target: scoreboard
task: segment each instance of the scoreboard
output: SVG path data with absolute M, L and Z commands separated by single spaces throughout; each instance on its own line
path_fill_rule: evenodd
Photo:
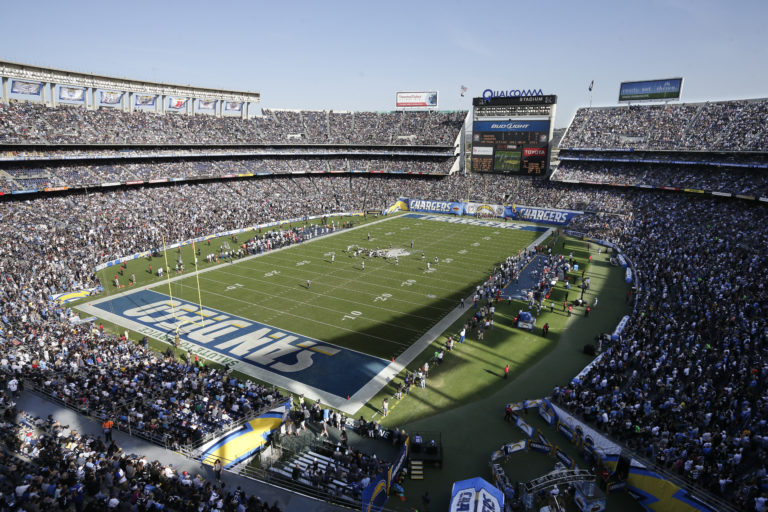
M 521 175 L 544 176 L 549 168 L 550 143 L 554 121 L 556 96 L 535 96 L 530 97 L 496 98 L 489 99 L 475 98 L 473 113 L 472 156 L 472 171 L 477 172 L 490 172 Z

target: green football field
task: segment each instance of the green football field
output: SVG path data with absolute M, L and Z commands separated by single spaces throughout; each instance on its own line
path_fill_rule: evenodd
M 485 279 L 496 264 L 533 242 L 541 232 L 468 225 L 395 217 L 355 229 L 338 231 L 332 235 L 233 263 L 204 263 L 205 254 L 216 250 L 221 242 L 201 247 L 199 269 L 204 271 L 170 283 L 170 292 L 173 296 L 217 310 L 382 358 L 396 357 L 420 337 Z M 130 262 L 126 275 L 137 273 L 140 284 L 163 283 L 152 290 L 169 294 L 166 279 L 148 275 L 146 260 Z M 379 250 L 388 257 L 354 256 L 356 249 L 364 253 Z M 109 293 L 119 292 L 110 279 L 102 279 Z M 176 253 L 169 250 L 169 264 L 175 261 Z M 154 257 L 155 269 L 163 261 Z M 183 256 L 188 265 L 192 257 Z

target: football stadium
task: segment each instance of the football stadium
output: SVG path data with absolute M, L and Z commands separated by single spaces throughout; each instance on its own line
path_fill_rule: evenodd
M 82 60 L 81 70 L 0 59 L 0 314 L 1 510 L 267 512 L 304 511 L 606 511 L 719 512 L 768 510 L 768 324 L 768 229 L 768 94 L 710 93 L 686 77 L 615 80 L 611 102 L 592 105 L 595 79 L 583 85 L 574 104 L 571 81 L 548 89 L 488 87 L 480 76 L 452 96 L 428 87 L 391 88 L 389 110 L 266 107 L 271 88 L 190 84 L 186 73 L 173 80 L 147 80 L 148 72 L 101 73 L 95 60 Z

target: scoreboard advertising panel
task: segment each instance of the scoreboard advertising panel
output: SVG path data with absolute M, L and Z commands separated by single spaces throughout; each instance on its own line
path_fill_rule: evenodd
M 547 171 L 550 120 L 524 120 L 516 119 L 499 121 L 475 121 L 473 125 L 472 146 L 472 170 L 478 172 L 495 172 L 526 175 L 545 175 Z
M 622 82 L 620 85 L 619 102 L 666 100 L 680 100 L 683 78 L 669 78 L 671 79 L 649 80 L 644 81 Z
M 401 109 L 436 109 L 438 106 L 438 91 L 427 91 L 425 92 L 396 92 L 396 108 Z

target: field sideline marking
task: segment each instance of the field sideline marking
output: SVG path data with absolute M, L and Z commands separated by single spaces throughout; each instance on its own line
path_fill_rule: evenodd
M 336 406 L 341 410 L 349 414 L 354 414 L 365 405 L 438 337 L 463 314 L 467 312 L 466 308 L 455 307 L 439 320 L 416 341 L 409 346 L 405 351 L 364 385 L 344 403 Z M 390 220 L 399 218 L 403 215 L 390 216 L 351 228 L 340 230 L 296 244 L 281 247 L 264 253 L 247 256 L 236 261 L 232 264 L 248 261 L 252 259 L 279 251 L 296 247 L 332 236 L 357 230 Z M 78 311 L 81 306 L 85 307 L 136 293 L 143 290 L 165 285 L 168 281 L 164 280 L 156 283 L 145 285 L 123 292 L 98 298 L 72 308 Z M 228 265 L 221 264 L 215 266 L 171 278 L 170 282 L 182 280 L 194 275 L 220 269 Z M 539 244 L 552 233 L 553 228 L 549 228 L 538 238 L 527 246 L 527 250 Z M 332 326 L 337 328 L 359 333 L 359 330 L 346 329 L 336 326 Z M 294 389 L 297 384 L 311 388 L 294 380 Z M 274 383 L 288 389 L 285 383 Z M 474 292 L 463 300 L 473 297 Z M 339 347 L 345 350 L 356 350 L 343 347 Z M 324 342 L 335 347 L 332 343 Z M 239 372 L 244 370 L 238 367 Z M 498 227 L 492 225 L 486 227 Z M 233 298 L 226 296 L 229 300 Z
M 361 408 L 372 400 L 378 392 L 394 379 L 433 342 L 441 335 L 469 309 L 456 307 L 442 318 L 427 332 L 400 355 L 396 358 L 394 362 L 383 369 L 349 399 Z M 526 247 L 526 251 L 534 248 L 550 236 L 554 228 L 550 228 Z M 465 301 L 474 296 L 474 292 L 463 300 Z M 372 404 L 373 408 L 378 411 L 378 405 Z M 374 417 L 379 413 L 375 412 Z
M 116 294 L 107 295 L 87 302 L 90 304 L 98 304 L 104 301 L 123 296 L 127 296 L 137 292 L 143 289 L 151 289 L 166 284 L 170 281 L 172 283 L 196 275 L 216 270 L 227 265 L 226 263 L 222 263 L 215 266 L 176 276 L 168 280 L 164 280 L 155 283 L 137 286 L 137 288 Z M 292 244 L 258 254 L 246 256 L 235 261 L 228 265 L 233 265 L 276 252 L 310 243 L 320 239 L 356 230 L 366 226 L 370 226 L 393 219 L 399 218 L 402 215 L 390 216 L 351 228 L 342 229 L 322 236 L 313 238 L 305 241 L 300 244 Z M 80 306 L 73 306 L 76 309 Z M 81 305 L 86 303 L 84 301 Z

